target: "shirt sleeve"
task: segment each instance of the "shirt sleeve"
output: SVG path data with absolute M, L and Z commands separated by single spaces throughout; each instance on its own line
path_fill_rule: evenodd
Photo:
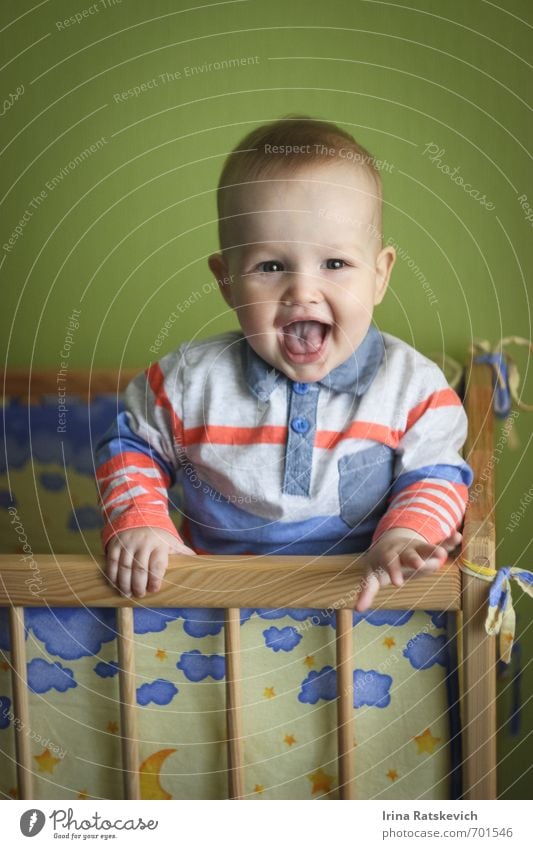
M 171 533 L 181 542 L 181 538 L 169 515 L 167 490 L 176 481 L 178 445 L 183 445 L 183 432 L 181 402 L 181 349 L 151 366 L 128 385 L 124 394 L 125 408 L 97 444 L 95 452 L 96 479 L 99 503 L 104 524 L 101 536 L 104 549 L 113 534 L 132 528 L 147 526 L 160 528 Z
M 438 544 L 460 526 L 464 515 L 473 474 L 468 464 L 464 462 L 461 453 L 467 434 L 467 418 L 459 397 L 448 385 L 444 376 L 437 366 L 427 360 L 425 367 L 417 369 L 418 378 L 412 405 L 408 411 L 404 429 L 397 448 L 393 484 L 387 510 L 377 525 L 373 538 L 374 543 L 386 530 L 397 527 L 408 528 L 420 534 L 430 543 Z

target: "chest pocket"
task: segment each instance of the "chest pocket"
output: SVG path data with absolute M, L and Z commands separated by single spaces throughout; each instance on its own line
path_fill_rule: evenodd
M 381 516 L 385 511 L 387 500 L 393 480 L 394 458 L 393 450 L 383 445 L 376 445 L 362 451 L 341 457 L 338 462 L 340 514 L 342 518 L 351 528 Z

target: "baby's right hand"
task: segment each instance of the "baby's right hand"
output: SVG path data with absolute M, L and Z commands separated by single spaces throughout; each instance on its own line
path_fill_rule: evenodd
M 153 527 L 139 527 L 116 533 L 107 543 L 105 572 L 109 582 L 125 595 L 130 596 L 143 597 L 146 592 L 159 592 L 162 580 L 168 566 L 168 554 L 184 554 L 195 555 L 194 551 L 182 543 L 171 533 L 162 529 Z

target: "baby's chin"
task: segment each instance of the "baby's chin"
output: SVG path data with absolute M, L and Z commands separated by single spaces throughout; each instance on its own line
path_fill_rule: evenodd
M 321 380 L 334 368 L 326 363 L 315 362 L 317 363 L 299 365 L 297 366 L 283 362 L 275 366 L 291 380 L 295 382 L 306 383 L 313 383 Z

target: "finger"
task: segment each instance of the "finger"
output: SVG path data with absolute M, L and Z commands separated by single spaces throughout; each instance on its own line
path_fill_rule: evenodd
M 168 554 L 166 549 L 162 548 L 153 551 L 150 557 L 148 569 L 147 592 L 157 592 L 161 589 L 162 580 L 168 565 Z
M 462 536 L 460 532 L 455 531 L 440 544 L 449 552 L 452 551 L 460 544 L 462 540 Z
M 400 558 L 402 566 L 410 569 L 417 570 L 425 566 L 425 562 L 417 551 L 413 549 L 408 549 L 400 554 Z
M 118 565 L 122 549 L 118 543 L 112 543 L 107 547 L 106 554 L 105 574 L 109 582 L 116 587 L 116 583 L 118 571 Z
M 438 567 L 444 563 L 445 563 L 448 558 L 448 550 L 441 545 L 435 547 L 426 562 L 426 565 L 430 567 Z
M 378 591 L 382 581 L 390 582 L 390 576 L 381 569 L 379 577 L 374 570 L 368 573 L 362 583 L 362 589 L 359 595 L 354 609 L 362 613 L 369 608 Z
M 141 548 L 136 553 L 132 563 L 131 582 L 131 590 L 134 596 L 141 597 L 145 596 L 147 586 L 149 562 L 151 554 L 151 549 Z
M 196 555 L 195 551 L 187 546 L 178 544 L 169 546 L 169 554 L 177 554 Z
M 400 557 L 396 553 L 390 557 L 387 563 L 387 568 L 392 584 L 397 587 L 401 587 L 405 581 L 402 573 Z M 384 584 L 380 581 L 384 585 Z
M 447 560 L 447 550 L 442 546 L 435 546 L 429 543 L 420 543 L 416 545 L 416 550 L 423 562 L 423 567 L 436 568 Z
M 129 596 L 131 596 L 131 581 L 132 565 L 134 557 L 134 552 L 127 548 L 123 547 L 118 564 L 117 587 L 122 594 Z

